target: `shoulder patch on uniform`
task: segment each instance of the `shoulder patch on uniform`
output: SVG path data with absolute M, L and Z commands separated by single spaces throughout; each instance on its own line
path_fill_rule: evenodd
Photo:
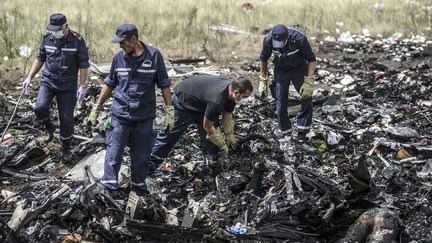
M 294 28 L 288 27 L 289 34 L 287 35 L 291 36 L 289 38 L 291 42 L 297 45 L 303 45 L 303 43 L 306 39 L 306 37 L 303 32 L 302 32 L 296 28 Z
M 73 36 L 79 40 L 82 40 L 83 38 L 80 34 L 72 30 L 70 30 Z

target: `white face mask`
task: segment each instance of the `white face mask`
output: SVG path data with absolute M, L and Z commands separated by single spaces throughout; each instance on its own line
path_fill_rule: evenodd
M 63 37 L 64 35 L 64 34 L 63 30 L 58 30 L 60 31 L 51 31 L 52 35 L 57 39 L 59 39 Z
M 236 103 L 240 103 L 245 97 L 243 97 L 237 90 L 237 95 L 233 95 L 235 96 L 235 101 Z

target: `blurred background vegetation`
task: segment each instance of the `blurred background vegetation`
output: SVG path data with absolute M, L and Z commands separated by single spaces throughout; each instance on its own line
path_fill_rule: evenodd
M 250 1 L 224 0 L 129 0 L 122 1 L 101 0 L 0 0 L 0 62 L 12 62 L 18 58 L 22 61 L 33 60 L 48 22 L 49 15 L 55 12 L 64 13 L 67 17 L 70 28 L 82 34 L 88 45 L 93 62 L 108 62 L 120 47 L 110 42 L 118 25 L 125 23 L 134 23 L 140 31 L 140 39 L 159 48 L 165 57 L 193 57 L 206 56 L 216 61 L 225 61 L 234 57 L 240 59 L 249 58 L 258 59 L 264 33 L 275 24 L 282 23 L 292 26 L 297 24 L 313 41 L 318 41 L 327 36 L 338 37 L 341 32 L 349 31 L 353 34 L 361 34 L 363 29 L 368 29 L 371 35 L 389 36 L 396 32 L 401 32 L 405 37 L 421 33 L 430 38 L 432 32 L 431 28 L 432 0 L 260 0 Z M 240 34 L 214 30 L 224 28 L 221 24 L 235 26 Z M 31 48 L 31 56 L 19 54 L 23 45 Z

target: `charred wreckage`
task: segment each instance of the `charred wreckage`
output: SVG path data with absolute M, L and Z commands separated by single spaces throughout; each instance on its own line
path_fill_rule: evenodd
M 103 170 L 104 144 L 103 121 L 100 127 L 88 127 L 84 121 L 99 90 L 96 85 L 91 88 L 85 102 L 81 103 L 75 112 L 76 130 L 74 145 L 75 163 L 60 164 L 55 142 L 45 147 L 40 141 L 41 129 L 33 123 L 32 105 L 34 101 L 24 97 L 9 130 L 0 143 L 1 192 L 0 242 L 266 242 L 432 242 L 432 113 L 431 66 L 432 42 L 415 37 L 390 43 L 382 39 L 359 35 L 353 43 L 323 42 L 318 47 L 317 88 L 314 94 L 314 112 L 313 129 L 306 138 L 279 141 L 276 137 L 275 101 L 270 97 L 265 98 L 253 97 L 236 107 L 235 124 L 240 146 L 232 153 L 218 158 L 204 158 L 200 153 L 196 128 L 190 129 L 173 150 L 169 159 L 153 172 L 147 182 L 151 194 L 146 197 L 127 192 L 130 176 L 126 155 L 120 178 L 125 190 L 117 195 L 107 194 L 98 181 Z M 205 68 L 205 59 L 172 61 L 169 75 L 179 77 L 198 73 L 221 72 Z M 3 92 L 0 101 L 0 123 L 3 131 L 17 101 L 16 94 Z M 255 77 L 258 70 L 258 62 L 246 62 L 235 67 L 235 63 L 226 69 Z M 290 114 L 295 114 L 299 104 L 298 95 L 293 93 L 290 97 Z M 156 129 L 162 122 L 160 113 L 155 121 Z M 110 112 L 105 105 L 105 115 Z

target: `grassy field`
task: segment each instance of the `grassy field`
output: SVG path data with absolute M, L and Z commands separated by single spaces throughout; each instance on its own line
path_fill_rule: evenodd
M 381 34 L 385 37 L 398 31 L 405 34 L 416 33 L 423 33 L 430 37 L 431 31 L 432 0 L 301 0 L 260 0 L 250 1 L 253 9 L 241 8 L 246 1 L 226 0 L 127 0 L 123 1 L 101 0 L 0 0 L 0 57 L 8 56 L 9 60 L 19 58 L 19 47 L 24 45 L 32 47 L 33 53 L 29 59 L 33 59 L 45 29 L 50 13 L 61 12 L 67 16 L 70 28 L 80 32 L 85 38 L 90 49 L 91 59 L 95 62 L 110 61 L 113 54 L 119 47 L 111 43 L 110 40 L 119 24 L 128 22 L 136 24 L 140 31 L 142 40 L 160 48 L 166 57 L 188 57 L 209 56 L 217 61 L 223 61 L 236 56 L 240 59 L 258 57 L 264 31 L 277 23 L 292 25 L 299 24 L 308 35 L 320 38 L 329 34 L 338 37 L 337 28 L 342 32 L 348 30 L 352 33 L 361 33 L 362 28 L 367 28 L 372 35 Z M 220 33 L 211 30 L 213 25 L 226 24 L 235 26 L 247 34 Z M 0 62 L 5 62 L 2 58 Z

